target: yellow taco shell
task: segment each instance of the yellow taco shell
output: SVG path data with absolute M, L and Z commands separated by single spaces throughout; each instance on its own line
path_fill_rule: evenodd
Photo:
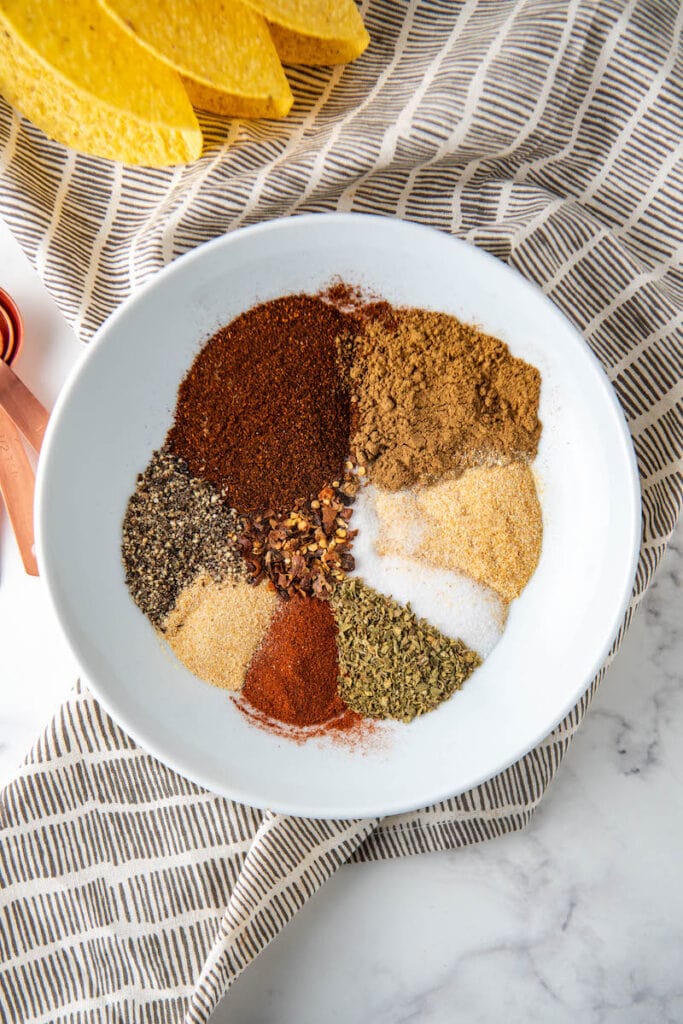
M 116 23 L 95 0 L 0 0 L 0 94 L 52 138 L 83 152 L 132 164 L 163 166 L 191 161 L 201 154 L 202 139 L 198 123 L 178 74 L 155 58 Z

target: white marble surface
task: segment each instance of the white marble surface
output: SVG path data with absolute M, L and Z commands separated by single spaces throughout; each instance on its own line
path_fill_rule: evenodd
M 386 1024 L 534 1024 L 681 1024 L 683 1020 L 683 722 L 683 527 L 679 527 L 661 571 L 556 780 L 528 830 L 475 849 L 344 868 L 240 979 L 213 1016 L 215 1024 Z M 3 655 L 0 688 L 0 783 L 10 777 L 20 758 L 75 680 L 75 663 L 59 633 L 40 581 L 24 577 L 3 513 L 0 517 L 0 639 Z M 46 402 L 51 402 L 80 348 L 6 230 L 0 222 L 0 282 L 22 305 L 28 329 L 28 346 L 18 371 Z
M 553 785 L 528 830 L 476 848 L 345 868 L 315 897 L 269 950 L 245 972 L 214 1016 L 215 1024 L 333 1024 L 413 1024 L 546 1024 L 679 1024 L 683 1019 L 683 688 L 680 681 L 683 656 L 683 530 L 679 529 L 661 571 Z
M 76 676 L 76 665 L 60 633 L 41 581 L 24 575 L 3 505 L 0 499 L 0 644 L 2 652 L 2 670 L 0 678 L 0 784 L 7 780 L 55 708 L 67 694 Z M 51 406 L 67 373 L 78 357 L 81 347 L 4 224 L 0 219 L 0 286 L 14 298 L 22 313 L 26 333 L 24 350 L 12 366 L 44 403 Z

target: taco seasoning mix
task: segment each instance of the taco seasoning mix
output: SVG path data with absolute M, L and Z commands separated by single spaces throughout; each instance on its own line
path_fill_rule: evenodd
M 235 692 L 238 706 L 254 724 L 302 740 L 313 736 L 356 737 L 380 718 L 408 722 L 437 708 L 475 675 L 488 650 L 477 650 L 477 631 L 469 628 L 470 646 L 458 634 L 458 599 L 477 591 L 477 607 L 497 609 L 498 635 L 504 627 L 506 611 L 533 575 L 542 547 L 542 516 L 532 469 L 542 429 L 538 415 L 541 381 L 537 369 L 512 355 L 503 342 L 446 314 L 391 306 L 382 300 L 365 301 L 360 290 L 338 282 L 321 295 L 290 295 L 253 307 L 222 328 L 203 346 L 180 385 L 174 417 L 164 446 L 139 477 L 123 522 L 122 553 L 130 594 L 178 659 L 203 680 Z M 354 502 L 363 488 L 373 497 L 358 525 L 374 516 L 371 585 L 356 568 Z M 448 633 L 438 630 L 439 602 L 451 587 Z M 437 573 L 441 594 L 415 589 L 422 573 Z

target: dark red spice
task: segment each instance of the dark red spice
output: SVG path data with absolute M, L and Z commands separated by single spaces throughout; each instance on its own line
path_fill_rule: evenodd
M 387 301 L 363 290 L 360 286 L 348 284 L 340 279 L 335 279 L 328 287 L 319 293 L 319 297 L 324 301 L 329 303 L 343 313 L 352 315 L 358 320 L 360 327 L 364 323 L 372 321 L 380 321 L 390 328 L 396 325 L 396 316 L 394 307 Z
M 278 516 L 269 510 L 245 519 L 238 543 L 243 555 L 250 583 L 258 584 L 267 577 L 272 587 L 285 597 L 297 594 L 325 598 L 355 565 L 350 548 L 357 531 L 350 529 L 352 511 L 348 506 L 358 490 L 358 480 L 350 473 L 339 487 L 325 487 L 313 501 L 300 499 L 289 514 Z
M 348 372 L 357 325 L 356 320 L 316 297 L 300 294 L 271 301 L 247 311 L 218 332 L 201 350 L 180 386 L 174 424 L 167 438 L 172 451 L 186 460 L 192 474 L 207 479 L 225 493 L 227 500 L 241 515 L 267 509 L 284 512 L 294 507 L 296 499 L 314 497 L 327 482 L 341 478 L 349 447 L 351 402 Z
M 365 749 L 370 741 L 376 746 L 378 739 L 377 720 L 364 717 L 348 708 L 340 715 L 324 723 L 306 727 L 294 726 L 279 722 L 253 708 L 244 701 L 237 701 L 238 707 L 248 720 L 260 728 L 299 744 L 303 744 L 312 739 L 327 738 L 339 745 L 355 749 L 361 746 Z
M 365 305 L 369 300 L 360 286 L 348 283 L 336 277 L 324 290 L 319 293 L 319 297 L 340 309 L 356 309 Z
M 329 602 L 315 598 L 296 596 L 283 603 L 274 617 L 264 642 L 253 658 L 247 671 L 242 696 L 256 711 L 278 721 L 297 726 L 311 726 L 326 722 L 343 714 L 346 707 L 339 696 L 337 687 L 339 674 L 337 647 L 337 628 Z

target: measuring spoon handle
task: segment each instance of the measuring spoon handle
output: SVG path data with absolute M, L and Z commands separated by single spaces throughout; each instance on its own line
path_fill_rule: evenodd
M 9 366 L 0 360 L 0 405 L 4 408 L 21 432 L 37 453 L 40 451 L 48 421 L 49 413 Z
M 29 575 L 38 576 L 38 569 L 34 549 L 33 514 L 34 474 L 21 440 L 18 430 L 7 412 L 0 405 L 0 491 L 4 500 L 22 559 L 25 570 Z

